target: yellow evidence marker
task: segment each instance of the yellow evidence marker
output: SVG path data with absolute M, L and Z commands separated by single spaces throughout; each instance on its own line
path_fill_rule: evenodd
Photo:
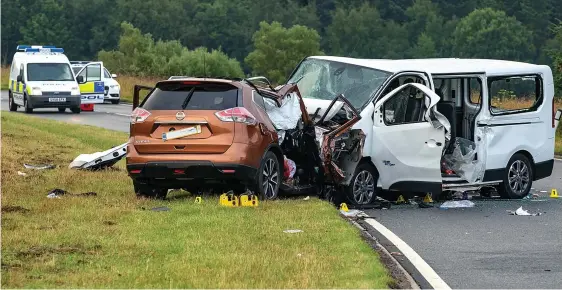
M 348 207 L 346 203 L 341 203 L 340 206 L 340 210 L 344 210 L 342 211 L 347 212 L 349 211 Z
M 219 200 L 219 204 L 224 206 L 231 207 L 235 207 L 239 206 L 239 201 L 237 196 L 230 192 L 226 193 L 224 193 L 220 196 Z
M 244 207 L 254 207 L 258 206 L 258 200 L 257 196 L 252 194 L 253 195 L 250 195 L 244 194 L 240 196 L 240 205 Z
M 195 199 L 195 203 L 197 204 L 201 204 L 202 202 L 202 198 L 199 196 L 198 195 Z
M 559 198 L 559 195 L 558 194 L 557 189 L 552 189 L 551 191 L 550 198 Z
M 431 196 L 431 194 L 427 193 L 423 200 L 424 203 L 432 203 L 434 202 Z

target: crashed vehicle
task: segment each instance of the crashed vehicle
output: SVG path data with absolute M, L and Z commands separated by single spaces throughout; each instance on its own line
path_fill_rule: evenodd
M 315 190 L 322 185 L 323 168 L 315 138 L 314 127 L 307 114 L 296 85 L 288 85 L 279 90 L 268 88 L 259 88 L 250 80 L 187 78 L 159 81 L 154 88 L 135 85 L 129 142 L 126 156 L 127 170 L 133 181 L 136 195 L 161 198 L 166 196 L 168 188 L 182 188 L 194 193 L 210 189 L 219 189 L 239 191 L 251 190 L 264 199 L 275 199 L 281 189 L 302 191 Z M 140 93 L 143 89 L 150 91 L 140 103 Z
M 273 88 L 265 78 L 237 79 L 174 78 L 159 82 L 155 88 L 135 86 L 131 131 L 127 155 L 127 167 L 138 195 L 164 197 L 168 188 L 184 188 L 192 192 L 220 186 L 241 191 L 248 188 L 257 192 L 262 198 L 275 199 L 280 191 L 291 193 L 313 191 L 323 196 L 333 189 L 353 204 L 368 204 L 374 202 L 378 193 L 391 191 L 430 193 L 437 198 L 443 191 L 465 188 L 495 186 L 502 195 L 511 198 L 523 198 L 530 189 L 532 181 L 550 176 L 552 172 L 555 124 L 553 97 L 552 73 L 548 67 L 506 61 L 443 59 L 415 60 L 368 60 L 326 56 L 305 58 L 295 69 L 286 84 Z M 508 88 L 535 100 L 525 109 L 503 108 L 490 97 L 506 94 Z M 141 103 L 140 92 L 144 89 L 151 90 Z
M 322 155 L 328 157 L 334 176 L 349 190 L 348 194 L 355 203 L 368 203 L 372 201 L 371 191 L 374 182 L 378 192 L 398 192 L 431 193 L 437 198 L 444 192 L 472 189 L 495 189 L 502 197 L 515 199 L 527 196 L 534 181 L 550 176 L 553 170 L 555 133 L 562 111 L 554 109 L 554 91 L 552 71 L 548 66 L 498 60 L 468 59 L 422 59 L 400 60 L 355 59 L 341 57 L 319 56 L 305 58 L 292 73 L 287 83 L 297 83 L 309 116 L 318 116 L 317 112 L 331 111 L 316 121 L 316 131 L 329 132 L 334 126 L 354 122 L 353 126 L 334 140 L 322 144 Z M 360 119 L 352 115 L 349 110 L 339 108 L 342 104 L 334 98 L 342 93 L 359 113 Z M 359 135 L 365 136 L 358 152 L 350 153 L 349 139 L 356 143 Z

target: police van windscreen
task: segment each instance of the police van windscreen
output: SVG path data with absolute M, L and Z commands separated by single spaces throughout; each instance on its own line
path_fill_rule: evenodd
M 28 63 L 27 66 L 27 81 L 74 81 L 75 79 L 73 74 L 69 65 L 65 63 Z

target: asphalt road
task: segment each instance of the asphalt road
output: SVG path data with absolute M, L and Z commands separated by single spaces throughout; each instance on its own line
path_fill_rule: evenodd
M 562 199 L 552 199 L 548 197 L 552 188 L 562 191 L 562 161 L 556 161 L 554 171 L 551 177 L 534 183 L 534 191 L 541 196 L 535 200 L 502 201 L 498 200 L 473 200 L 475 207 L 462 209 L 439 209 L 440 202 L 433 208 L 426 209 L 413 205 L 396 205 L 387 210 L 370 210 L 365 212 L 393 232 L 418 253 L 441 277 L 452 288 L 475 289 L 479 288 L 532 289 L 560 288 L 562 284 Z M 506 210 L 514 211 L 521 206 L 531 213 L 544 213 L 539 216 L 510 216 Z M 408 262 L 398 256 L 398 260 L 408 269 Z M 383 245 L 393 251 L 392 246 L 382 241 Z M 370 228 L 372 234 L 380 238 L 379 234 Z
M 33 116 L 41 117 L 71 123 L 96 126 L 125 132 L 129 131 L 130 114 L 132 110 L 132 106 L 127 104 L 111 105 L 113 104 L 96 104 L 94 107 L 94 112 L 88 112 L 84 111 L 79 114 L 72 114 L 69 109 L 64 113 L 59 113 L 57 109 L 35 109 L 32 115 Z M 1 111 L 9 111 L 8 100 L 8 91 L 1 91 Z M 23 114 L 25 113 L 23 108 L 19 108 L 18 112 Z
M 559 288 L 562 284 L 562 200 L 549 199 L 548 194 L 553 187 L 562 192 L 562 161 L 556 161 L 554 171 L 550 178 L 536 182 L 533 189 L 541 196 L 536 200 L 500 201 L 496 200 L 476 201 L 475 208 L 442 210 L 438 208 L 423 209 L 413 205 L 394 206 L 387 210 L 372 210 L 366 212 L 392 231 L 408 244 L 453 288 Z M 105 104 L 95 106 L 95 112 L 84 112 L 80 114 L 60 113 L 55 109 L 39 109 L 32 115 L 72 123 L 90 125 L 127 132 L 129 128 L 129 117 L 132 107 L 126 104 L 116 105 Z M 515 210 L 520 206 L 531 212 L 544 212 L 542 216 L 516 216 L 508 215 L 507 210 Z M 7 91 L 1 91 L 1 110 L 8 110 Z

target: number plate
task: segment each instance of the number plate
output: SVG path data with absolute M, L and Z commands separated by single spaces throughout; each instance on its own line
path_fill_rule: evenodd
M 66 102 L 66 98 L 49 98 L 49 102 Z
M 201 127 L 202 126 L 198 125 L 196 126 L 183 129 L 175 131 L 163 133 L 161 138 L 165 141 L 167 140 L 176 139 L 193 135 L 201 133 Z

